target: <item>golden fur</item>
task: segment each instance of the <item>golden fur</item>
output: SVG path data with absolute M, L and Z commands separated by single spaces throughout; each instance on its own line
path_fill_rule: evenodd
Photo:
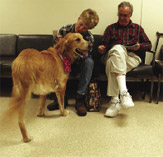
M 61 54 L 65 53 L 64 54 L 72 64 L 74 60 L 78 56 L 76 50 L 88 50 L 88 42 L 84 40 L 80 34 L 76 33 L 69 33 L 63 38 L 58 41 L 54 48 L 51 47 L 48 49 L 40 52 L 34 49 L 26 49 L 22 51 L 14 61 L 12 65 L 12 75 L 13 83 L 12 96 L 12 100 L 9 108 L 6 114 L 9 116 L 16 111 L 18 114 L 18 121 L 21 132 L 23 137 L 23 141 L 28 142 L 32 140 L 28 137 L 24 122 L 24 110 L 27 100 L 31 97 L 31 93 L 35 94 L 40 95 L 40 105 L 38 113 L 38 116 L 44 116 L 44 111 L 47 93 L 48 94 L 51 92 L 55 92 L 59 103 L 60 113 L 65 116 L 67 112 L 64 108 L 64 98 L 67 80 L 68 80 L 69 73 L 64 71 L 64 67 L 62 58 Z

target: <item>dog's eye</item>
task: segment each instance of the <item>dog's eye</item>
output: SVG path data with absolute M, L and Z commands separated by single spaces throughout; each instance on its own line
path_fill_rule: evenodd
M 79 38 L 77 38 L 76 41 L 80 42 L 81 39 Z

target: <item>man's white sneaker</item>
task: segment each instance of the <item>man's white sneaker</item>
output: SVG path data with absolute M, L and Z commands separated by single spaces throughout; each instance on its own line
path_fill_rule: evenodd
M 120 95 L 120 99 L 121 105 L 123 108 L 129 108 L 134 106 L 134 104 L 131 96 L 127 91 L 123 91 Z
M 121 108 L 120 103 L 120 101 L 118 100 L 113 100 L 115 101 L 111 101 L 110 105 L 106 111 L 105 116 L 109 117 L 113 117 L 117 116 L 117 115 L 119 112 Z

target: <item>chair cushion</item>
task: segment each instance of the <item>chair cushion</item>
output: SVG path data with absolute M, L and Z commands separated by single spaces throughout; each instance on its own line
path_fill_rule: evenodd
M 0 56 L 15 56 L 16 52 L 16 42 L 17 36 L 14 34 L 0 34 Z
M 6 57 L 8 58 L 4 57 L 0 59 L 0 73 L 3 74 L 10 74 L 11 76 L 11 69 L 12 63 L 15 58 L 16 57 Z
M 23 49 L 32 48 L 36 49 L 40 51 L 47 49 L 53 45 L 53 36 L 51 35 L 18 35 L 17 44 L 17 56 Z
M 140 75 L 144 76 L 142 75 L 153 75 L 154 74 L 152 65 L 140 64 L 139 66 L 133 69 L 129 72 L 128 71 L 127 76 L 131 76 Z

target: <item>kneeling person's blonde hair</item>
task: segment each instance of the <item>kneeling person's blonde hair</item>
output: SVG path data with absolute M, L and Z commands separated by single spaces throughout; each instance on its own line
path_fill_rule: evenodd
M 88 26 L 89 29 L 91 29 L 95 27 L 98 23 L 99 21 L 99 17 L 96 12 L 97 11 L 90 9 L 86 9 L 88 10 L 84 10 L 81 14 L 79 18 L 81 19 L 84 24 Z

